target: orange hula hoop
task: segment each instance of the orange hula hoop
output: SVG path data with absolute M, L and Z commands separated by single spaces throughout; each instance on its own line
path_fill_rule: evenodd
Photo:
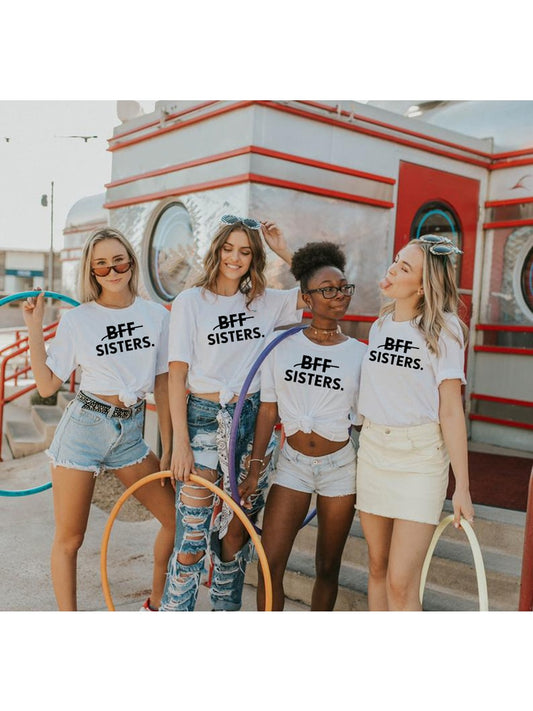
M 272 585 L 269 565 L 260 538 L 249 519 L 232 497 L 215 484 L 196 475 L 191 475 L 190 480 L 205 487 L 226 502 L 241 521 L 248 532 L 256 548 L 261 566 L 265 587 L 265 611 L 272 611 Z M 144 485 L 155 480 L 172 477 L 171 471 L 166 470 L 147 475 L 129 487 L 120 497 L 111 511 L 104 531 L 102 540 L 100 561 L 102 584 L 105 601 L 109 611 L 115 611 L 115 609 L 110 591 L 107 572 L 107 555 L 109 539 L 113 524 L 120 509 L 128 497 Z

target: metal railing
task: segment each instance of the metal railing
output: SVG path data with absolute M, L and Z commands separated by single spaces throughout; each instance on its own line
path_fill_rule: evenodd
M 13 381 L 16 386 L 20 377 L 31 371 L 31 365 L 28 358 L 29 346 L 29 339 L 27 336 L 20 338 L 20 331 L 16 331 L 17 339 L 12 343 L 0 349 L 0 462 L 3 461 L 2 455 L 4 416 L 5 405 L 23 396 L 29 392 L 38 388 L 34 382 L 6 397 L 5 388 L 7 381 Z M 51 339 L 56 335 L 57 321 L 43 328 L 44 339 L 46 341 Z M 22 355 L 24 356 L 24 364 L 22 368 L 15 367 L 11 373 L 8 373 L 8 366 L 12 360 Z M 73 392 L 75 383 L 74 380 L 75 373 L 73 372 L 70 379 L 70 391 Z

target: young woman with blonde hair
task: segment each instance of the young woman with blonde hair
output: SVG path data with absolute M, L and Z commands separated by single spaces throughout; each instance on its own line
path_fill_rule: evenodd
M 357 507 L 369 553 L 369 610 L 421 610 L 418 591 L 423 563 L 435 528 L 439 521 L 447 489 L 450 461 L 455 479 L 455 491 L 453 495 L 454 523 L 459 527 L 461 516 L 472 522 L 474 514 L 469 489 L 467 438 L 461 391 L 464 379 L 464 341 L 467 327 L 457 317 L 458 294 L 455 282 L 453 256 L 460 252 L 449 239 L 435 235 L 425 235 L 408 243 L 398 254 L 380 284 L 383 295 L 391 300 L 370 329 L 368 350 L 362 368 L 360 400 L 360 411 L 364 418 L 358 449 Z
M 167 351 L 168 311 L 162 306 L 139 298 L 137 294 L 138 263 L 131 245 L 117 229 L 105 228 L 95 232 L 86 240 L 81 257 L 79 281 L 80 306 L 63 313 L 56 335 L 46 351 L 43 336 L 44 295 L 27 299 L 22 308 L 29 335 L 31 364 L 39 393 L 45 398 L 54 394 L 78 366 L 81 371 L 80 390 L 65 410 L 48 451 L 52 464 L 52 471 L 55 529 L 51 560 L 52 578 L 59 610 L 77 610 L 77 555 L 85 534 L 96 477 L 104 469 L 113 470 L 124 486 L 128 487 L 145 476 L 170 465 L 171 423 L 168 402 L 168 362 Z M 138 489 L 135 497 L 162 523 L 154 547 L 154 565 L 151 596 L 142 609 L 147 609 L 150 604 L 158 605 L 164 588 L 166 568 L 174 537 L 174 505 L 172 488 L 154 482 Z M 163 453 L 160 461 L 143 439 L 144 397 L 153 391 L 157 406 Z
M 274 252 L 290 263 L 291 258 L 280 230 L 271 222 L 259 222 L 253 219 L 224 215 L 204 260 L 204 273 L 195 286 L 180 293 L 172 304 L 169 340 L 169 382 L 170 404 L 173 425 L 172 472 L 176 482 L 176 540 L 169 566 L 165 591 L 160 610 L 165 611 L 192 611 L 195 607 L 200 581 L 207 567 L 208 552 L 212 553 L 214 563 L 211 585 L 211 603 L 214 610 L 240 610 L 245 571 L 250 554 L 248 533 L 226 504 L 213 523 L 214 498 L 207 489 L 190 481 L 190 475 L 194 474 L 220 484 L 231 494 L 227 462 L 231 418 L 244 382 L 273 329 L 301 321 L 303 304 L 298 288 L 283 290 L 266 288 L 265 272 L 266 256 L 261 234 Z M 251 384 L 240 416 L 236 447 L 239 483 L 246 476 L 259 400 L 259 374 Z M 255 519 L 263 506 L 271 453 L 274 445 L 272 440 L 264 459 L 256 491 L 252 494 L 251 518 Z

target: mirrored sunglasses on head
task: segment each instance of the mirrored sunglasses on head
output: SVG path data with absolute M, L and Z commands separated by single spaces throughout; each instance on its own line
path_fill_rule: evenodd
M 251 229 L 256 230 L 261 230 L 261 223 L 253 218 L 245 218 L 229 214 L 226 214 L 222 216 L 220 221 L 224 224 L 229 225 L 240 223 Z
M 419 241 L 429 245 L 429 251 L 436 256 L 455 254 L 462 254 L 463 252 L 456 246 L 453 243 L 449 238 L 442 236 L 431 234 L 424 235 L 421 235 L 418 239 Z

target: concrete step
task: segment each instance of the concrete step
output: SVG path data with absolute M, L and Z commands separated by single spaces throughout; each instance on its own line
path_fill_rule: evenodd
M 56 427 L 60 420 L 63 413 L 63 409 L 57 405 L 53 406 L 47 405 L 33 405 L 31 409 L 31 417 L 33 422 L 42 435 L 45 443 L 45 447 L 49 446 L 53 438 Z
M 487 585 L 490 610 L 503 611 L 514 611 L 518 609 L 525 514 L 489 507 L 476 507 L 475 531 L 482 553 Z M 427 577 L 423 603 L 424 609 L 434 611 L 474 611 L 479 609 L 477 581 L 472 551 L 465 533 L 449 525 L 444 531 L 435 549 Z M 339 593 L 335 610 L 367 610 L 368 560 L 367 548 L 358 518 L 356 517 L 345 547 L 339 580 Z M 287 598 L 310 604 L 315 572 L 314 561 L 317 527 L 315 518 L 298 533 L 288 564 L 284 584 Z M 247 572 L 247 583 L 256 584 L 257 569 L 257 563 Z M 447 501 L 443 517 L 451 510 L 451 503 Z
M 31 420 L 28 414 L 28 420 L 7 420 L 4 425 L 4 430 L 6 438 L 14 458 L 18 458 L 34 454 L 41 451 L 46 448 L 45 439 L 42 433 Z
M 59 390 L 57 397 L 57 406 L 64 410 L 68 404 L 70 402 L 76 397 L 76 393 L 65 390 Z

